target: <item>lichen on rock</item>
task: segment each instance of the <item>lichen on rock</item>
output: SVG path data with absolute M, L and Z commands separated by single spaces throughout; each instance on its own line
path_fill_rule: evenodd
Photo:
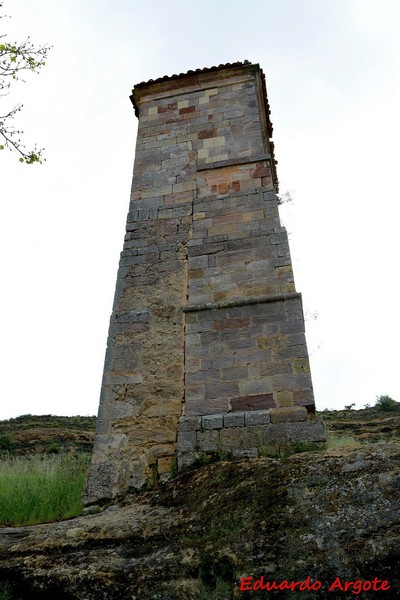
M 376 577 L 390 581 L 392 595 L 378 597 L 393 598 L 399 591 L 400 442 L 391 442 L 356 448 L 297 454 L 285 459 L 262 458 L 209 464 L 183 474 L 151 491 L 134 494 L 100 512 L 63 522 L 26 527 L 0 529 L 0 581 L 9 587 L 9 598 L 58 598 L 68 600 L 150 599 L 169 600 L 252 598 L 267 598 L 264 592 L 240 591 L 241 577 L 252 577 L 272 581 L 302 581 L 308 577 L 321 582 L 321 590 L 300 592 L 303 600 L 331 597 L 327 588 L 338 576 L 342 581 L 369 580 Z M 273 598 L 295 598 L 294 592 L 275 591 Z M 377 592 L 363 592 L 362 598 L 377 598 Z

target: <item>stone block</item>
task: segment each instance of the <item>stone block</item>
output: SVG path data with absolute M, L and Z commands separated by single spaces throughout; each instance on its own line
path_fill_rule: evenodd
M 307 412 L 305 408 L 301 406 L 292 406 L 290 407 L 274 408 L 270 410 L 270 415 L 271 423 L 286 423 L 304 421 L 307 419 Z
M 244 379 L 248 377 L 248 367 L 232 367 L 228 368 L 222 369 L 220 376 L 222 381 L 238 381 Z
M 241 431 L 239 427 L 234 427 L 230 428 L 224 428 L 220 430 L 220 448 L 221 450 L 229 452 L 240 447 L 240 443 Z
M 300 405 L 305 406 L 314 405 L 314 394 L 312 389 L 309 388 L 305 389 L 295 390 L 293 393 L 294 404 L 296 405 Z
M 287 444 L 291 441 L 289 427 L 288 423 L 271 424 L 266 425 L 264 433 L 264 441 L 265 445 Z
M 184 431 L 196 431 L 200 430 L 202 425 L 201 423 L 201 419 L 200 415 L 195 417 L 180 417 L 179 422 L 179 430 L 183 432 Z
M 293 392 L 289 390 L 285 390 L 283 391 L 277 391 L 276 394 L 276 402 L 278 407 L 289 407 L 293 406 Z
M 270 412 L 267 410 L 256 410 L 254 411 L 249 411 L 245 412 L 245 423 L 247 426 L 260 425 L 270 423 Z
M 147 463 L 146 459 L 144 455 L 138 460 L 133 461 L 130 465 L 130 472 L 129 487 L 136 489 L 142 489 L 146 484 L 146 482 L 153 479 L 153 473 L 151 467 Z
M 206 384 L 205 389 L 205 399 L 208 400 L 217 399 L 221 397 L 228 397 L 238 394 L 238 384 L 235 382 L 223 382 L 213 384 L 215 383 Z
M 232 452 L 232 456 L 235 458 L 257 458 L 259 454 L 258 449 L 259 448 L 253 447 L 255 448 L 243 449 L 233 449 Z
M 188 182 L 184 182 L 173 184 L 173 193 L 176 194 L 182 192 L 186 192 L 191 191 L 196 189 L 196 181 L 186 181 Z
M 317 420 L 310 420 L 296 423 L 288 423 L 288 432 L 289 440 L 293 442 L 326 442 L 326 430 L 323 421 Z
M 214 430 L 204 430 L 196 432 L 197 443 L 196 450 L 204 452 L 214 452 L 218 450 L 219 446 L 219 430 L 213 429 Z
M 206 370 L 198 370 L 195 372 L 186 372 L 186 383 L 189 384 L 206 383 L 211 384 L 215 384 L 220 381 L 220 370 L 215 370 L 208 369 Z
M 89 473 L 83 497 L 85 504 L 89 504 L 111 498 L 113 494 L 113 490 L 117 475 L 117 469 L 115 461 L 111 461 L 98 464 L 92 464 L 89 469 Z
M 240 428 L 240 436 L 239 443 L 238 447 L 245 449 L 249 449 L 255 447 L 259 448 L 264 445 L 265 433 L 266 428 L 270 425 L 266 424 L 260 424 L 262 425 L 247 426 Z
M 206 415 L 201 418 L 201 423 L 203 430 L 219 429 L 223 427 L 223 415 L 221 414 L 216 414 L 212 415 Z
M 293 359 L 293 369 L 294 373 L 308 373 L 310 372 L 310 368 L 309 361 L 308 357 L 304 357 L 300 358 L 297 358 Z
M 225 428 L 236 427 L 243 427 L 245 424 L 245 413 L 243 412 L 232 412 L 224 415 L 224 426 Z
M 201 453 L 197 452 L 179 452 L 177 455 L 178 470 L 184 469 L 190 466 L 197 461 L 201 457 Z
M 191 398 L 189 394 L 186 394 L 186 413 L 188 416 L 192 416 L 214 414 L 224 413 L 228 412 L 229 408 L 229 402 L 227 398 L 220 398 L 206 401 L 204 400 L 199 401 Z
M 189 395 L 192 400 L 200 401 L 204 401 L 205 399 L 205 386 L 203 385 L 198 385 L 192 384 L 194 385 L 187 385 L 186 388 L 186 394 Z
M 179 431 L 177 438 L 177 448 L 179 452 L 194 452 L 196 449 L 197 440 L 195 431 Z
M 267 393 L 272 393 L 273 391 L 271 380 L 269 379 L 262 379 L 250 380 L 243 383 L 240 387 L 241 391 L 243 395 L 259 395 Z M 262 362 L 264 355 L 260 352 L 255 352 L 252 356 L 248 356 L 249 362 Z
M 167 456 L 165 457 L 161 457 L 157 459 L 157 471 L 162 480 L 162 475 L 166 475 L 171 473 L 174 467 L 175 463 L 176 460 L 174 456 Z
M 213 148 L 223 146 L 225 145 L 225 137 L 223 136 L 216 136 L 218 137 L 207 138 L 209 139 L 204 139 L 203 144 L 203 148 Z

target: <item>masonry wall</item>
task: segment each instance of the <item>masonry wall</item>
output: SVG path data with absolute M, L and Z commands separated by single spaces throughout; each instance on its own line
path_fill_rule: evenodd
M 107 348 L 94 452 L 86 493 L 86 502 L 125 494 L 129 489 L 139 488 L 156 477 L 166 477 L 174 467 L 177 455 L 177 435 L 186 417 L 300 406 L 312 413 L 314 405 L 300 296 L 295 290 L 286 231 L 280 226 L 270 141 L 271 129 L 259 65 L 243 65 L 196 73 L 136 86 L 132 96 L 140 118 L 130 204 Z

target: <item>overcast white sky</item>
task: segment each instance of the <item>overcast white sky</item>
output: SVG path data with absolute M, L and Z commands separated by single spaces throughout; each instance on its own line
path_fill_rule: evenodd
M 205 0 L 200 2 L 170 0 L 5 0 L 3 12 L 13 17 L 0 22 L 10 41 L 22 41 L 29 34 L 34 42 L 54 45 L 45 68 L 39 76 L 27 76 L 27 84 L 17 84 L 13 98 L 25 104 L 16 124 L 25 131 L 26 145 L 36 142 L 46 148 L 47 163 L 41 165 L 21 165 L 15 153 L 0 152 L 0 165 L 1 373 L 0 419 L 28 413 L 68 415 L 97 413 L 106 339 L 128 206 L 137 124 L 129 98 L 132 86 L 142 80 L 243 59 L 259 62 L 266 73 L 281 190 L 289 190 L 294 202 L 282 208 L 281 217 L 289 232 L 297 290 L 302 292 L 306 314 L 318 313 L 317 319 L 307 318 L 308 341 L 317 408 L 339 408 L 354 402 L 360 408 L 385 393 L 400 401 L 399 355 L 398 262 L 400 99 L 400 1 L 392 0 Z M 12 97 L 0 99 L 0 115 L 12 102 Z

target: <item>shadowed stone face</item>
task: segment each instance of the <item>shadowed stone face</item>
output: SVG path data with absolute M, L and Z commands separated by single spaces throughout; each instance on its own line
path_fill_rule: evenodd
M 131 197 L 108 340 L 94 454 L 87 489 L 87 502 L 125 494 L 129 488 L 140 488 L 158 476 L 167 477 L 177 458 L 182 465 L 184 452 L 215 452 L 222 448 L 224 435 L 235 441 L 228 448 L 237 451 L 245 441 L 246 451 L 257 454 L 257 447 L 268 439 L 267 429 L 271 427 L 269 410 L 282 410 L 282 418 L 275 421 L 282 428 L 287 423 L 299 428 L 298 410 L 313 412 L 314 403 L 305 337 L 301 298 L 295 289 L 286 231 L 280 224 L 275 186 L 276 178 L 271 125 L 263 75 L 258 65 L 235 64 L 137 85 L 132 96 L 139 123 Z M 192 418 L 211 416 L 196 430 Z M 242 433 L 239 428 L 262 427 L 262 431 Z M 259 421 L 251 423 L 250 412 L 260 413 Z

